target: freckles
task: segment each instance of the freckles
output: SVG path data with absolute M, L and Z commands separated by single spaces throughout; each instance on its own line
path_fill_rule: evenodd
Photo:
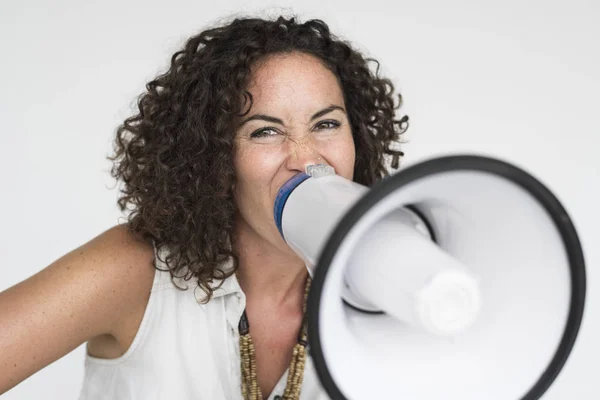
M 258 145 L 247 149 L 242 156 L 241 154 L 239 164 L 240 173 L 249 179 L 260 181 L 264 180 L 274 172 L 272 171 L 277 169 L 281 160 L 281 152 L 268 145 Z
M 247 162 L 248 156 L 246 151 L 241 150 L 237 150 L 233 158 L 234 166 L 237 169 L 243 168 L 244 166 Z

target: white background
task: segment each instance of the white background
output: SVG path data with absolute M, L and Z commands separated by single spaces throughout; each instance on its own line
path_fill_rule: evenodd
M 459 152 L 493 155 L 525 168 L 553 190 L 572 216 L 584 246 L 588 268 L 587 307 L 580 335 L 570 358 L 544 400 L 595 399 L 600 330 L 599 264 L 600 216 L 599 138 L 600 48 L 600 3 L 594 0 L 508 1 L 444 1 L 440 0 L 351 2 L 347 0 L 279 2 L 253 1 L 195 1 L 105 0 L 101 2 L 66 0 L 3 0 L 0 4 L 0 254 L 1 258 L 0 291 L 14 285 L 123 219 L 115 204 L 117 195 L 106 158 L 116 126 L 131 113 L 130 108 L 148 80 L 164 70 L 171 54 L 177 50 L 187 36 L 199 32 L 208 24 L 233 13 L 298 14 L 302 20 L 319 17 L 329 24 L 333 32 L 354 42 L 361 50 L 381 61 L 384 74 L 389 75 L 404 96 L 411 124 L 407 137 L 405 165 L 437 155 Z M 82 346 L 6 393 L 2 399 L 76 399 L 81 385 L 84 350 Z

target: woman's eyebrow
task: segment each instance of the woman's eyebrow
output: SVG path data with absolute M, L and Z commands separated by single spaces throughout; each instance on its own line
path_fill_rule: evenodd
M 311 117 L 311 121 L 331 112 L 335 110 L 340 110 L 345 113 L 345 109 L 343 107 L 335 105 L 330 105 L 330 106 L 316 113 Z
M 279 124 L 285 126 L 285 125 L 282 120 L 274 117 L 262 114 L 256 114 L 246 119 L 239 125 L 240 127 L 244 125 L 246 123 L 253 120 L 262 120 Z
M 240 127 L 246 123 L 253 120 L 262 120 L 268 122 L 276 123 L 285 126 L 284 122 L 281 119 L 267 115 L 263 114 L 256 114 L 244 120 L 239 126 Z M 331 105 L 317 112 L 311 117 L 311 121 L 331 112 L 335 110 L 340 110 L 345 113 L 345 108 L 335 105 Z

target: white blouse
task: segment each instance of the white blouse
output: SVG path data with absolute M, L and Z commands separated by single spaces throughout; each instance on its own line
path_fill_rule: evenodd
M 99 359 L 86 354 L 84 378 L 79 400 L 117 399 L 132 400 L 178 399 L 183 400 L 242 400 L 238 324 L 245 306 L 245 296 L 234 275 L 225 280 L 221 288 L 215 290 L 213 298 L 206 304 L 201 303 L 204 293 L 193 279 L 189 281 L 177 280 L 178 286 L 190 289 L 182 291 L 176 288 L 171 281 L 169 272 L 156 270 L 148 303 L 138 331 L 129 349 L 117 359 Z M 329 399 L 319 382 L 311 357 L 307 356 L 300 400 Z M 286 370 L 267 400 L 277 400 L 284 393 L 288 372 Z M 157 258 L 155 249 L 156 266 L 166 271 L 166 265 Z

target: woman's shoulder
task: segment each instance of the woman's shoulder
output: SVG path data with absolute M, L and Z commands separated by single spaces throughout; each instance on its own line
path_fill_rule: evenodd
M 155 254 L 153 246 L 142 239 L 130 230 L 128 225 L 122 224 L 111 227 L 98 236 L 95 240 L 94 248 L 98 258 L 108 260 L 101 264 L 105 273 L 112 277 L 107 292 L 107 296 L 111 297 L 110 303 L 122 305 L 114 308 L 114 319 L 109 333 L 90 339 L 88 343 L 88 352 L 94 356 L 104 358 L 112 358 L 120 355 L 128 349 L 134 339 L 145 311 L 153 285 L 156 269 L 154 265 L 155 259 Z
M 109 228 L 92 241 L 92 251 L 101 262 L 99 263 L 105 271 L 111 277 L 113 292 L 119 294 L 121 301 L 126 301 L 131 304 L 145 303 L 152 288 L 153 279 L 155 274 L 155 252 L 152 244 L 148 243 L 137 234 L 131 231 L 128 224 L 120 224 Z
M 113 253 L 118 252 L 127 259 L 137 258 L 139 260 L 151 261 L 154 255 L 154 250 L 151 244 L 142 239 L 140 235 L 132 231 L 128 223 L 125 223 L 112 226 L 101 233 L 94 239 L 90 243 L 96 244 L 98 248 L 102 248 L 109 255 Z
M 155 252 L 152 244 L 148 243 L 139 236 L 130 230 L 128 224 L 120 224 L 107 229 L 94 239 L 86 244 L 90 246 L 88 253 L 90 258 L 97 258 L 97 264 L 108 277 L 108 285 L 117 296 L 121 297 L 118 301 L 127 301 L 127 304 L 145 303 L 152 287 L 155 271 Z

